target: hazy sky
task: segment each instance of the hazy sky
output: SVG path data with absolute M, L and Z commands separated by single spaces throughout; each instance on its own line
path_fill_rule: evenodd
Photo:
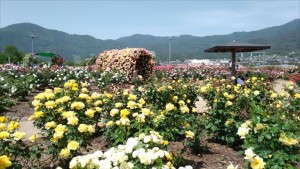
M 49 29 L 53 29 L 63 31 L 71 34 L 90 35 L 100 39 L 114 39 L 135 34 L 146 34 L 158 36 L 178 36 L 184 34 L 199 36 L 222 34 L 228 34 L 237 31 L 252 31 L 272 26 L 276 26 L 284 24 L 294 19 L 300 18 L 300 0 L 197 0 L 168 0 L 141 0 L 137 1 L 131 0 L 98 0 L 66 0 L 62 1 L 54 0 L 0 0 L 0 28 L 17 23 L 28 22 L 36 24 Z

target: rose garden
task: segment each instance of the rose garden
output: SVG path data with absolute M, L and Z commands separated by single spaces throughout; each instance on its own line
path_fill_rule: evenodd
M 95 65 L 83 67 L 62 67 L 58 66 L 30 68 L 25 66 L 7 65 L 0 65 L 0 168 L 60 168 L 83 169 L 104 168 L 135 169 L 170 169 L 177 168 L 181 169 L 202 168 L 184 155 L 197 156 L 212 150 L 204 143 L 211 139 L 216 143 L 233 149 L 242 162 L 230 161 L 220 161 L 223 168 L 251 168 L 255 169 L 270 168 L 298 168 L 300 160 L 300 73 L 299 68 L 294 69 L 270 67 L 260 68 L 252 67 L 239 69 L 237 73 L 245 78 L 245 85 L 236 84 L 236 77 L 231 77 L 227 67 L 206 65 L 194 66 L 156 66 L 152 56 L 147 50 L 138 48 L 106 51 L 100 54 Z M 22 130 L 21 121 L 23 117 L 32 122 L 38 132 L 31 135 L 25 134 L 31 130 L 26 131 Z M 21 103 L 30 107 L 30 111 L 23 115 L 18 114 L 13 108 L 21 105 Z M 274 90 L 274 83 L 279 79 L 285 82 L 279 91 Z M 208 108 L 204 111 L 200 111 L 198 105 L 199 99 Z M 92 145 L 96 142 L 104 143 L 97 147 Z

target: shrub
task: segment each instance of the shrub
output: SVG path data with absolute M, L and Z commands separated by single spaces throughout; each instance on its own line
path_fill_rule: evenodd
M 34 114 L 29 117 L 30 120 L 34 120 L 34 125 L 41 129 L 45 134 L 46 139 L 50 145 L 48 151 L 52 154 L 53 158 L 58 156 L 65 160 L 75 155 L 80 147 L 86 147 L 89 141 L 97 130 L 97 123 L 99 120 L 102 109 L 100 107 L 101 103 L 98 99 L 101 95 L 97 93 L 90 93 L 87 88 L 87 84 L 83 83 L 81 86 L 74 80 L 70 80 L 65 83 L 63 88 L 46 89 L 45 92 L 37 94 L 32 103 L 35 111 Z

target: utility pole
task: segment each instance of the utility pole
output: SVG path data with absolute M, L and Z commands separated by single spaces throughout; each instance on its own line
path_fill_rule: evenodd
M 173 36 L 169 37 L 169 56 L 168 63 L 170 66 L 171 58 L 171 43 L 172 37 Z
M 31 52 L 33 56 L 33 51 L 34 41 L 34 37 L 35 39 L 34 35 L 31 35 L 32 41 L 32 49 Z

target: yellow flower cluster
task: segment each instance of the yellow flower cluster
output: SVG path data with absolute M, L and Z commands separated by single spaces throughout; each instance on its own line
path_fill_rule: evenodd
M 4 169 L 9 167 L 13 164 L 12 163 L 9 157 L 5 155 L 1 155 L 3 156 L 0 156 L 0 169 Z
M 35 112 L 29 118 L 29 120 L 35 120 L 48 134 L 47 136 L 51 143 L 57 145 L 61 150 L 59 154 L 61 158 L 68 158 L 72 152 L 79 148 L 79 143 L 75 141 L 76 138 L 84 137 L 92 135 L 95 131 L 95 127 L 102 111 L 101 105 L 111 99 L 113 95 L 107 93 L 103 94 L 89 92 L 87 83 L 82 83 L 81 86 L 74 80 L 70 80 L 65 83 L 63 88 L 46 89 L 44 92 L 36 95 L 32 104 L 34 107 Z M 30 142 L 35 142 L 38 137 L 36 134 L 30 137 Z M 17 139 L 22 139 L 22 134 L 17 132 L 14 137 Z M 68 141 L 73 138 L 74 140 Z M 105 97 L 105 99 L 101 99 Z
M 19 131 L 16 130 L 20 127 L 20 125 L 18 121 L 10 121 L 4 116 L 0 116 L 0 140 L 6 140 L 4 139 L 15 138 L 13 139 L 17 141 L 19 140 L 23 140 L 25 137 L 26 133 Z
M 64 84 L 64 88 L 67 90 L 71 90 L 76 91 L 78 90 L 78 82 L 77 84 L 75 80 L 70 80 Z
M 138 122 L 140 123 L 144 123 L 145 122 L 147 117 L 153 116 L 153 112 L 149 109 L 145 107 L 146 103 L 144 99 L 142 98 L 138 98 L 138 96 L 131 93 L 130 92 L 129 90 L 125 89 L 122 94 L 124 98 L 125 99 L 121 99 L 122 101 L 123 102 L 118 102 L 114 104 L 114 108 L 113 108 L 109 111 L 109 115 L 108 120 L 105 125 L 106 127 L 110 127 L 115 125 L 122 126 L 128 126 L 130 125 L 132 120 L 134 119 Z
M 193 132 L 189 130 L 187 131 L 185 131 L 186 137 L 189 138 L 193 139 L 195 135 L 194 132 Z
M 280 136 L 279 141 L 283 143 L 282 144 L 289 146 L 292 146 L 298 144 L 299 142 L 297 139 L 286 137 L 287 136 L 283 133 L 281 133 Z

